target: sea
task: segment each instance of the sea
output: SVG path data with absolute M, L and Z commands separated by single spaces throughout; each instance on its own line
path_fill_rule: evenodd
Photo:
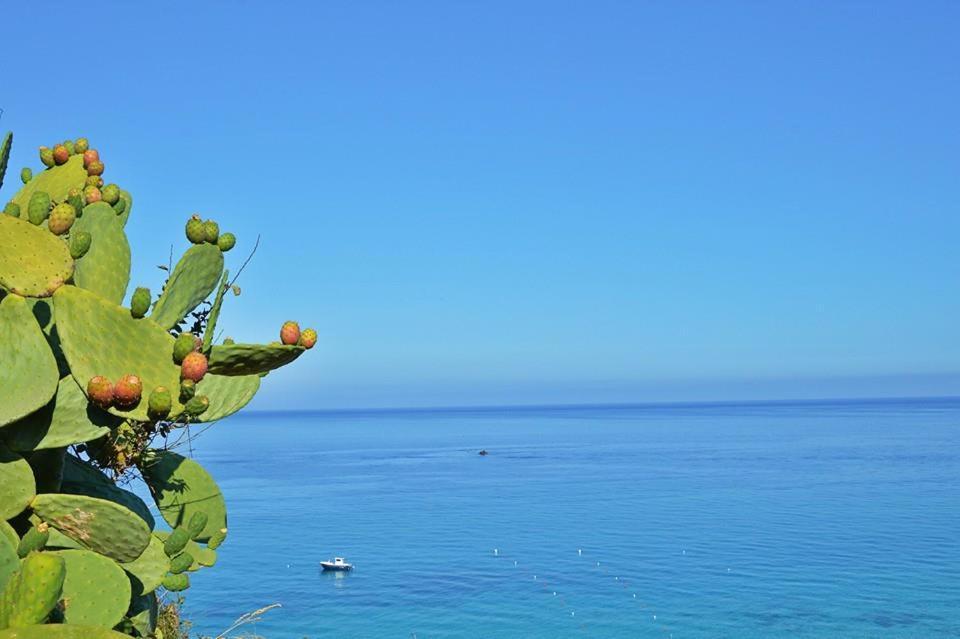
M 229 631 L 229 636 L 257 634 L 268 639 L 335 638 L 768 638 L 960 638 L 960 399 L 587 406 L 329 412 L 255 412 L 230 418 L 180 443 L 218 479 L 229 506 L 229 534 L 215 567 L 195 574 L 184 607 L 195 632 L 217 636 L 243 615 L 279 603 L 254 622 Z M 322 573 L 319 561 L 342 556 L 356 567 L 348 574 Z

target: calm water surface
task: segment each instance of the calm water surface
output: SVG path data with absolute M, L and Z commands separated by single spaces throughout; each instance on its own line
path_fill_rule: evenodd
M 275 602 L 283 604 L 255 628 L 270 639 L 333 637 L 663 637 L 686 638 L 823 637 L 960 637 L 960 400 L 840 403 L 354 413 L 256 414 L 229 419 L 193 441 L 195 456 L 217 475 L 230 507 L 230 533 L 216 569 L 196 574 L 186 607 L 198 630 L 216 634 L 242 613 Z M 321 573 L 317 562 L 335 555 L 346 556 L 358 569 L 341 577 Z

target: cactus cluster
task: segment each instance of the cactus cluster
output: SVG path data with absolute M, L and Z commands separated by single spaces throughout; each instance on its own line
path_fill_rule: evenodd
M 227 505 L 214 479 L 199 463 L 170 449 L 178 430 L 199 422 L 212 422 L 237 412 L 252 399 L 267 372 L 291 362 L 316 343 L 316 332 L 289 321 L 280 328 L 280 341 L 266 344 L 213 343 L 226 291 L 240 292 L 224 267 L 224 254 L 237 243 L 232 233 L 220 233 L 218 223 L 192 215 L 185 226 L 191 245 L 171 270 L 157 298 L 145 287 L 135 288 L 126 306 L 132 256 L 124 229 L 134 202 L 117 184 L 103 184 L 104 163 L 85 137 L 39 148 L 43 170 L 22 169 L 22 188 L 9 199 L 0 218 L 0 393 L 0 638 L 161 637 L 156 628 L 158 593 L 188 589 L 192 572 L 214 565 L 227 533 Z M 158 524 L 142 499 L 122 485 L 143 480 L 164 522 Z M 7 134 L 0 145 L 0 186 L 9 158 L 13 135 Z

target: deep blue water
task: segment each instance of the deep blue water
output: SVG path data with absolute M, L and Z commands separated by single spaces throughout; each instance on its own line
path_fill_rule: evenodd
M 186 609 L 200 631 L 218 633 L 241 613 L 275 602 L 283 604 L 254 629 L 271 639 L 331 637 L 654 637 L 696 638 L 813 637 L 960 637 L 960 400 L 873 402 L 298 414 L 253 414 L 224 421 L 194 441 L 195 456 L 216 474 L 230 506 L 230 533 L 216 568 L 195 574 Z M 355 573 L 339 577 L 319 572 L 318 561 L 341 554 L 357 565 Z

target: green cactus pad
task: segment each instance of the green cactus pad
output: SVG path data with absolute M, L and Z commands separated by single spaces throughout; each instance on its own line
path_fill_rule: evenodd
M 144 388 L 151 389 L 161 386 L 179 388 L 180 368 L 173 363 L 171 356 L 174 338 L 148 318 L 134 320 L 127 309 L 109 303 L 89 291 L 68 285 L 59 290 L 54 298 L 57 328 L 62 348 L 74 377 L 82 389 L 93 376 L 103 375 L 114 381 L 129 373 L 140 376 Z M 111 408 L 110 413 L 143 421 L 148 421 L 148 401 L 142 401 L 129 412 Z M 183 411 L 183 406 L 174 396 L 171 414 L 176 415 Z
M 62 590 L 64 623 L 112 628 L 122 619 L 129 606 L 131 595 L 130 581 L 120 566 L 111 559 L 87 550 L 64 550 L 53 553 L 63 559 L 66 566 L 66 575 Z
M 4 540 L 10 544 L 14 549 L 19 545 L 19 536 L 11 525 L 0 517 L 0 544 L 4 543 Z
M 61 202 L 65 200 L 71 188 L 83 188 L 88 173 L 83 166 L 82 156 L 76 155 L 70 158 L 67 163 L 46 170 L 38 173 L 13 196 L 12 201 L 20 205 L 22 218 L 26 218 L 30 198 L 34 192 L 41 191 L 48 193 L 52 201 Z
M 208 244 L 198 244 L 187 250 L 174 268 L 154 308 L 151 318 L 164 329 L 172 328 L 209 296 L 215 288 L 223 270 L 224 259 L 222 253 L 216 246 Z
M 140 556 L 133 561 L 120 564 L 131 576 L 133 583 L 133 594 L 148 594 L 158 587 L 169 570 L 170 562 L 164 550 L 163 542 L 152 534 L 149 544 Z
M 74 262 L 70 255 L 67 243 L 44 229 L 8 215 L 1 215 L 0 220 L 0 286 L 11 292 L 28 297 L 48 297 L 74 274 Z
M 0 631 L 0 639 L 130 639 L 128 635 L 97 627 L 66 625 L 55 624 L 57 625 L 37 625 Z
M 134 560 L 139 557 L 149 543 L 150 529 L 141 517 L 126 508 L 111 501 L 79 495 L 55 494 L 39 494 L 31 504 L 31 508 L 44 521 L 87 548 L 121 562 Z
M 4 353 L 3 364 L 0 368 L 0 427 L 12 423 L 41 408 L 49 402 L 56 392 L 59 376 L 56 360 L 39 325 L 31 311 L 30 305 L 22 298 L 9 293 L 0 303 L 0 352 Z
M 131 256 L 129 244 L 122 225 L 110 205 L 103 202 L 97 202 L 84 207 L 82 217 L 78 218 L 73 228 L 77 231 L 85 231 L 91 234 L 92 240 L 89 251 L 77 262 L 74 280 L 77 286 L 93 291 L 109 301 L 119 304 L 124 300 L 130 276 Z
M 4 176 L 8 165 L 9 157 L 12 145 L 13 136 L 12 132 L 6 133 L 0 146 L 0 187 L 2 187 Z
M 141 517 L 150 529 L 154 529 L 155 521 L 146 504 L 141 498 L 134 493 L 120 488 L 98 470 L 72 455 L 68 455 L 65 460 L 63 478 L 61 489 L 63 493 L 88 496 L 111 501 L 124 507 Z
M 274 344 L 269 345 L 247 344 L 235 344 L 225 345 L 215 345 L 211 347 L 208 357 L 208 373 L 232 376 L 239 375 L 255 375 L 273 370 L 292 362 L 306 350 L 301 346 Z
M 26 460 L 21 456 L 0 445 L 0 520 L 11 519 L 24 511 L 36 494 L 36 485 L 32 469 Z
M 208 373 L 196 387 L 196 394 L 208 396 L 210 404 L 206 411 L 195 420 L 201 422 L 214 422 L 233 414 L 242 409 L 256 394 L 260 385 L 260 379 L 259 375 L 241 376 L 232 376 L 214 375 Z
M 43 623 L 47 619 L 60 598 L 65 575 L 65 567 L 63 559 L 51 553 L 31 553 L 21 561 L 18 572 L 10 577 L 0 597 L 0 629 L 17 628 Z
M 131 194 L 121 188 L 120 193 L 120 200 L 115 207 L 122 208 L 122 212 L 117 217 L 123 227 L 125 226 L 131 214 L 133 203 L 133 199 Z
M 0 436 L 12 450 L 25 451 L 62 447 L 93 440 L 105 435 L 109 429 L 119 423 L 119 419 L 89 404 L 85 395 L 71 375 L 61 379 L 55 398 L 43 408 L 0 430 Z
M 0 592 L 2 592 L 6 583 L 10 578 L 19 568 L 20 564 L 20 560 L 15 546 L 8 541 L 5 536 L 0 536 Z
M 226 526 L 226 508 L 223 496 L 213 479 L 202 466 L 193 460 L 172 452 L 158 450 L 145 457 L 140 469 L 162 516 L 172 528 L 188 523 L 195 512 L 204 512 L 207 516 L 206 526 L 195 539 L 205 542 L 214 532 Z

